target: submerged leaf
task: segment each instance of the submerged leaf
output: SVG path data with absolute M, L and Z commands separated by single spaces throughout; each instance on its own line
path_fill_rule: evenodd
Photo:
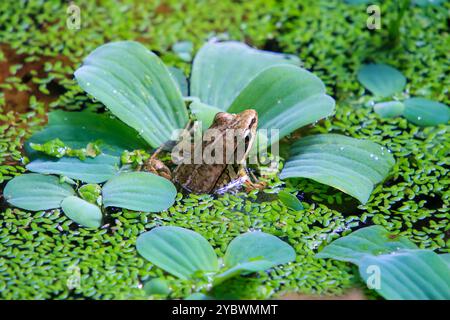
M 145 172 L 131 172 L 127 173 L 123 173 L 114 177 L 103 186 L 102 192 L 103 202 L 105 207 L 109 207 L 113 206 L 137 211 L 158 212 L 167 209 L 174 203 L 176 194 L 176 188 L 170 181 L 154 174 Z
M 126 41 L 108 43 L 96 49 L 85 58 L 82 67 L 75 71 L 75 76 L 80 86 L 87 92 L 99 100 L 115 115 L 126 124 L 134 128 L 152 147 L 157 147 L 170 140 L 174 130 L 184 128 L 188 120 L 188 113 L 177 85 L 166 67 L 158 57 L 138 42 Z
M 407 120 L 419 126 L 432 126 L 440 124 L 445 124 L 449 122 L 450 118 L 450 110 L 448 106 L 444 104 L 430 100 L 422 98 L 411 98 L 404 101 L 405 106 L 404 115 Z
M 99 207 L 82 199 L 75 196 L 69 196 L 62 201 L 61 205 L 62 209 L 67 216 L 72 220 L 77 223 L 83 226 L 90 228 L 99 228 L 102 223 L 102 213 Z
M 379 183 L 387 176 L 395 161 L 391 154 L 386 149 L 371 141 L 355 139 L 341 135 L 333 134 L 322 134 L 307 137 L 300 139 L 293 144 L 291 148 L 291 155 L 284 167 L 280 175 L 281 180 L 292 177 L 298 177 L 309 178 L 321 183 L 329 185 L 355 197 L 362 203 L 367 202 L 375 184 Z
M 63 199 L 74 194 L 75 193 L 71 186 L 66 183 L 60 183 L 58 177 L 38 174 L 24 174 L 14 178 L 8 182 L 3 192 L 5 200 L 12 205 L 27 210 L 35 211 L 59 208 Z
M 375 95 L 381 97 L 387 97 L 399 92 L 403 90 L 406 84 L 406 79 L 402 73 L 396 69 L 388 65 L 384 64 L 368 64 L 362 66 L 358 73 L 358 79 L 364 87 L 371 91 Z
M 138 252 L 146 259 L 157 266 L 174 275 L 182 279 L 188 279 L 198 272 L 214 272 L 218 270 L 218 262 L 217 257 L 213 249 L 206 239 L 196 232 L 184 228 L 169 226 L 157 227 L 148 232 L 143 233 L 138 237 L 136 245 Z

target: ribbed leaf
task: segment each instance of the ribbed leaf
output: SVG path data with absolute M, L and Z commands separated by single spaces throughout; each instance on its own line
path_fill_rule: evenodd
M 218 262 L 217 257 L 213 249 L 206 239 L 196 232 L 179 227 L 165 226 L 155 228 L 148 232 L 143 233 L 138 237 L 136 246 L 139 253 L 146 259 L 157 266 L 174 275 L 182 279 L 188 279 L 195 273 L 199 271 L 210 272 L 214 272 L 218 270 Z
M 182 70 L 178 68 L 174 67 L 168 67 L 169 72 L 175 81 L 175 82 L 180 90 L 181 94 L 184 96 L 188 96 L 188 82 L 186 77 Z
M 402 73 L 396 69 L 388 65 L 382 64 L 370 64 L 362 66 L 358 73 L 358 79 L 364 87 L 371 91 L 375 95 L 381 97 L 387 97 L 399 92 L 403 90 L 406 84 L 406 79 Z
M 73 158 L 65 157 L 58 159 L 39 158 L 29 163 L 26 167 L 29 171 L 46 174 L 55 174 L 65 176 L 77 180 L 89 183 L 101 183 L 109 179 L 118 173 L 120 161 L 119 157 L 103 154 L 93 158 L 86 158 L 84 161 L 77 158 Z
M 404 237 L 390 233 L 380 226 L 372 226 L 361 229 L 334 241 L 323 249 L 316 257 L 321 258 L 330 258 L 343 261 L 348 261 L 358 265 L 361 277 L 381 295 L 387 299 L 450 299 L 450 267 L 442 257 L 431 251 L 421 250 L 412 242 Z
M 378 293 L 386 299 L 407 300 L 450 300 L 450 267 L 434 252 L 427 250 L 401 250 L 392 254 L 388 254 L 377 256 L 365 256 L 359 263 L 359 270 L 362 277 L 366 282 L 373 273 L 369 272 L 374 266 L 379 268 L 380 282 L 379 289 L 375 289 Z
M 335 104 L 334 99 L 325 94 L 325 87 L 321 80 L 311 73 L 298 67 L 290 65 L 283 65 L 268 68 L 255 77 L 233 102 L 228 111 L 228 112 L 237 113 L 247 109 L 254 109 L 258 112 L 259 120 L 258 128 L 273 129 L 278 129 L 280 139 L 297 129 L 330 115 L 333 113 Z M 272 138 L 271 143 L 275 142 Z
M 432 126 L 440 124 L 445 124 L 449 122 L 450 118 L 450 110 L 448 106 L 444 104 L 430 100 L 422 98 L 411 98 L 404 101 L 405 107 L 404 113 L 404 117 L 409 121 L 419 126 Z
M 28 154 L 34 158 L 39 155 L 37 151 L 32 150 L 29 146 L 29 143 L 33 143 L 42 144 L 59 137 L 68 147 L 75 149 L 84 148 L 88 143 L 101 140 L 100 148 L 102 153 L 119 156 L 125 150 L 142 149 L 148 147 L 143 139 L 139 137 L 135 130 L 125 125 L 120 121 L 107 114 L 98 114 L 86 111 L 80 112 L 68 112 L 59 110 L 50 112 L 48 124 L 43 130 L 34 134 L 27 142 L 26 149 Z
M 38 174 L 24 174 L 14 178 L 8 182 L 3 192 L 4 197 L 9 204 L 27 210 L 35 211 L 59 208 L 63 199 L 74 194 L 74 191 L 71 186 L 65 183 L 61 183 L 57 177 Z
M 158 212 L 169 208 L 174 202 L 176 194 L 176 188 L 169 180 L 153 174 L 145 172 L 130 172 L 128 173 L 123 173 L 114 177 L 105 184 L 102 189 L 103 203 L 105 207 L 119 207 L 137 211 Z
M 356 264 L 366 255 L 377 255 L 391 253 L 401 249 L 417 249 L 417 246 L 407 238 L 392 234 L 382 227 L 377 225 L 360 229 L 344 237 L 337 239 L 323 249 L 323 250 L 315 256 L 321 258 L 331 258 L 343 261 L 348 261 Z
M 294 260 L 296 256 L 295 251 L 289 244 L 272 235 L 261 232 L 249 232 L 238 236 L 232 240 L 227 249 L 224 259 L 225 267 L 230 268 L 216 277 L 216 284 L 241 273 L 245 273 L 263 271 L 281 264 L 285 264 Z
M 230 106 L 232 102 L 250 81 L 259 73 L 266 68 L 278 64 L 299 64 L 298 60 L 290 58 L 286 55 L 258 50 L 251 48 L 244 43 L 232 42 L 209 42 L 202 47 L 197 54 L 194 60 L 191 79 L 191 91 L 190 95 L 200 98 L 201 102 L 225 110 Z
M 323 134 L 321 135 L 308 136 L 297 141 L 292 145 L 291 151 L 291 155 L 280 175 L 280 178 L 299 177 L 310 178 L 321 183 L 329 185 L 355 197 L 362 203 L 367 202 L 375 184 L 381 182 L 388 174 L 395 162 L 391 154 L 384 148 L 373 142 L 366 140 L 361 140 L 335 134 Z
M 115 115 L 126 124 L 132 127 L 153 147 L 157 147 L 170 139 L 172 133 L 175 129 L 184 128 L 188 119 L 187 111 L 176 83 L 163 63 L 158 57 L 139 43 L 130 41 L 107 43 L 95 49 L 84 61 L 83 66 L 75 72 L 75 77 L 82 88 L 99 100 Z
M 99 228 L 102 223 L 102 213 L 99 207 L 84 200 L 75 196 L 69 196 L 62 201 L 61 205 L 62 209 L 67 216 L 72 220 L 77 223 L 83 226 L 90 228 Z

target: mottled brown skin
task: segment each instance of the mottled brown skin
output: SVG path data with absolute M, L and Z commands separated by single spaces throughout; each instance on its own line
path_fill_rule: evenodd
M 236 181 L 236 185 L 241 183 L 247 179 L 243 165 L 256 136 L 256 131 L 258 119 L 257 111 L 250 109 L 237 114 L 232 114 L 221 112 L 216 115 L 213 123 L 210 128 L 219 130 L 222 133 L 212 141 L 203 142 L 202 149 L 213 144 L 218 143 L 221 138 L 224 146 L 226 145 L 225 138 L 227 129 L 241 130 L 242 134 L 242 141 L 234 141 L 233 147 L 236 152 L 239 143 L 245 143 L 245 152 L 242 159 L 227 159 L 224 151 L 224 158 L 221 164 L 208 164 L 204 163 L 198 164 L 179 164 L 174 173 L 174 181 L 181 185 L 185 189 L 191 192 L 198 193 L 212 193 L 222 189 L 226 192 L 225 186 L 232 181 Z

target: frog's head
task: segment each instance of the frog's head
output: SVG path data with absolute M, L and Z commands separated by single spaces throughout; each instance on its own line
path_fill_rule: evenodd
M 256 137 L 256 134 L 258 122 L 258 115 L 256 111 L 252 109 L 247 110 L 243 111 L 237 115 L 240 123 L 239 128 L 244 130 L 243 138 L 244 136 L 246 154 L 248 153 L 252 146 Z

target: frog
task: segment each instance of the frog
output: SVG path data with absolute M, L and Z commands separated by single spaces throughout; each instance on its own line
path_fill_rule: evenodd
M 248 109 L 236 114 L 224 112 L 222 112 L 216 114 L 211 125 L 204 135 L 203 143 L 199 146 L 204 150 L 227 146 L 232 152 L 228 153 L 224 151 L 222 157 L 218 163 L 209 163 L 203 160 L 199 163 L 192 163 L 192 160 L 187 163 L 179 163 L 172 173 L 157 157 L 152 156 L 144 166 L 144 170 L 161 176 L 172 181 L 186 191 L 198 194 L 206 193 L 213 194 L 222 194 L 229 191 L 238 190 L 244 185 L 247 190 L 262 187 L 250 179 L 250 174 L 246 166 L 246 162 L 256 138 L 256 133 L 258 122 L 258 115 L 255 109 Z M 208 132 L 214 132 L 214 137 L 211 139 L 204 139 Z M 190 146 L 191 152 L 195 152 L 194 147 Z M 228 137 L 227 132 L 232 132 Z

